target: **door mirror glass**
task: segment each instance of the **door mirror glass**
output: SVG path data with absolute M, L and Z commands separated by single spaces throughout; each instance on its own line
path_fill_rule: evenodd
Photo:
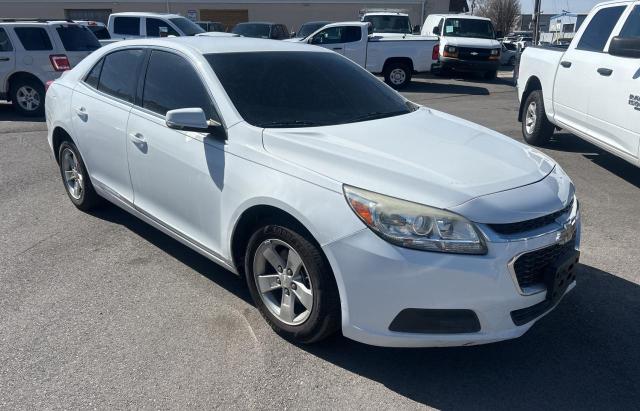
M 170 110 L 166 114 L 166 124 L 168 128 L 184 131 L 209 132 L 210 125 L 203 110 L 200 108 L 185 108 L 181 109 Z M 221 124 L 215 122 L 218 126 Z
M 636 58 L 640 58 L 640 37 L 621 37 L 617 36 L 612 38 L 609 48 L 609 54 L 616 56 L 623 57 Z

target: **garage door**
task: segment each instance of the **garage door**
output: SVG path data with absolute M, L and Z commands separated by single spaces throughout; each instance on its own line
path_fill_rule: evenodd
M 111 9 L 65 9 L 65 16 L 67 19 L 78 20 L 85 20 L 96 21 L 101 22 L 107 24 L 108 18 L 112 11 Z
M 218 22 L 222 23 L 225 28 L 225 31 L 230 31 L 237 23 L 244 22 L 248 22 L 248 10 L 230 10 L 228 9 L 224 10 L 202 9 L 200 11 L 200 20 L 205 21 L 209 21 Z

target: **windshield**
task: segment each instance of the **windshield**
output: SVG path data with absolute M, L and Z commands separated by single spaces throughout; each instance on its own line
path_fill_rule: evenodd
M 328 21 L 324 21 L 322 22 L 318 22 L 306 23 L 301 26 L 299 31 L 300 32 L 296 33 L 295 38 L 305 38 L 319 29 L 330 23 L 332 23 Z
M 270 34 L 270 25 L 266 24 L 237 24 L 232 31 L 232 33 L 241 35 L 246 37 L 261 38 L 269 38 Z
M 243 119 L 254 126 L 269 128 L 288 127 L 311 127 L 350 123 L 405 114 L 414 110 L 413 105 L 368 72 L 338 54 L 327 52 L 297 52 L 246 52 L 211 54 L 205 56 Z
M 363 21 L 372 23 L 374 33 L 395 33 L 412 34 L 412 29 L 411 24 L 408 16 L 370 15 L 364 17 Z
M 494 39 L 495 37 L 492 24 L 487 20 L 457 18 L 448 18 L 445 23 L 444 32 L 444 36 L 453 37 L 481 38 Z
M 68 26 L 61 26 L 56 29 L 59 35 L 64 47 L 68 51 L 93 51 L 101 47 L 101 45 L 95 35 L 88 29 L 86 27 L 74 25 Z
M 193 36 L 196 34 L 206 32 L 202 28 L 192 21 L 185 18 L 171 18 L 170 21 L 174 24 L 187 36 Z

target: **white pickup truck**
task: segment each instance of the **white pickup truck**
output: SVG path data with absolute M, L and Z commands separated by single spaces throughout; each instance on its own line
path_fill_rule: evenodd
M 350 59 L 374 74 L 383 74 L 387 84 L 394 88 L 399 89 L 407 85 L 411 80 L 413 73 L 428 72 L 437 59 L 437 52 L 438 39 L 434 36 L 405 36 L 387 37 L 373 34 L 371 24 L 366 22 L 343 22 L 329 24 L 316 31 L 303 40 L 308 43 L 330 49 Z
M 595 6 L 582 25 L 568 48 L 540 47 L 527 47 L 521 58 L 517 82 L 520 105 L 519 114 L 524 138 L 529 144 L 540 145 L 548 143 L 556 128 L 562 128 L 640 167 L 640 1 L 625 0 L 603 3 Z

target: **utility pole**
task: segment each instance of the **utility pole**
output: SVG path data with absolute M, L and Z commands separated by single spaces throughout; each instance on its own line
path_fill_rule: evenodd
M 539 23 L 540 16 L 541 0 L 535 0 L 534 6 L 533 21 L 533 45 L 537 45 L 539 40 L 539 31 L 540 21 Z

